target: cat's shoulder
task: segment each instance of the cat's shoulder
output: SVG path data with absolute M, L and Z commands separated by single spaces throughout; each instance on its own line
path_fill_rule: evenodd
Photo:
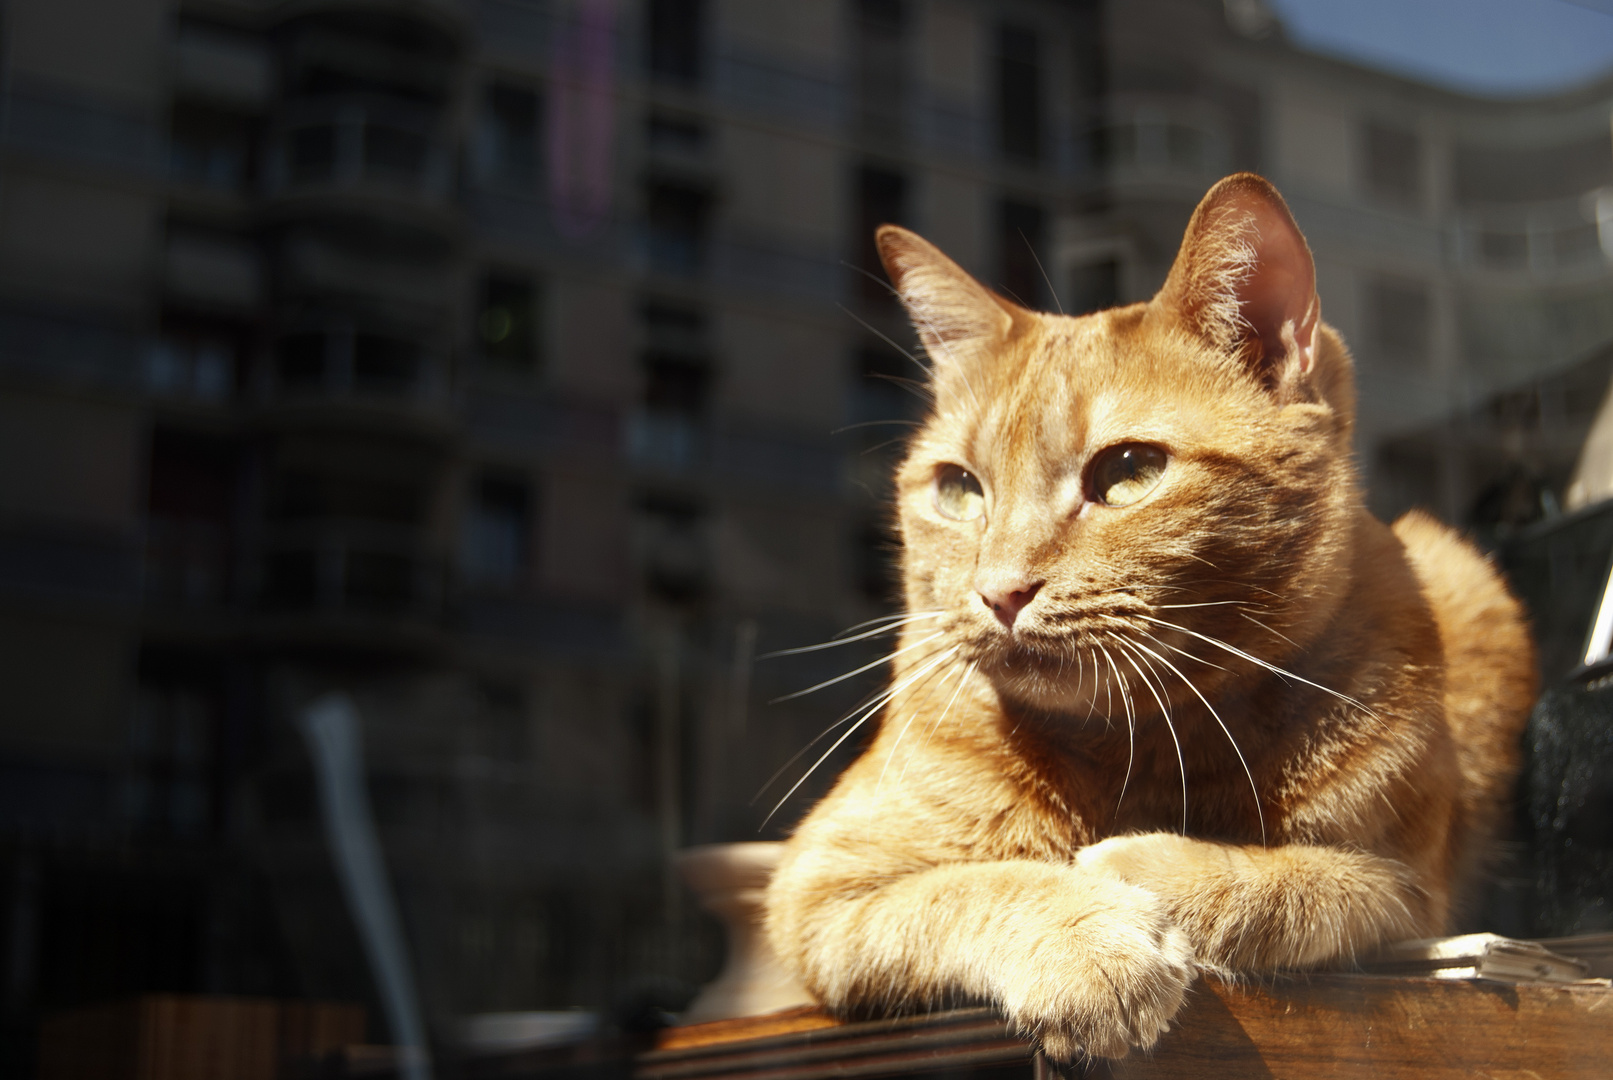
M 1400 517 L 1391 528 L 1402 544 L 1438 626 L 1444 658 L 1447 691 L 1446 712 L 1467 758 L 1479 757 L 1496 762 L 1510 762 L 1515 754 L 1514 744 L 1538 690 L 1535 655 L 1524 607 L 1509 589 L 1499 569 L 1476 546 L 1426 513 L 1415 509 Z M 1497 790 L 1504 786 L 1505 769 L 1494 778 Z M 1472 773 L 1482 762 L 1466 763 Z
M 1522 623 L 1522 606 L 1509 592 L 1499 571 L 1470 541 L 1423 510 L 1413 509 L 1397 519 L 1390 528 L 1403 547 L 1427 598 L 1442 620 Z

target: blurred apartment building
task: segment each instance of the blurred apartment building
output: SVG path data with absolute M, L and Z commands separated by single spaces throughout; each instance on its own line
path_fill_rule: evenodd
M 766 707 L 764 701 L 854 666 L 830 655 L 752 666 L 758 651 L 807 644 L 890 608 L 885 476 L 921 401 L 909 391 L 908 331 L 882 282 L 869 234 L 885 220 L 913 225 L 1006 294 L 1073 312 L 1147 297 L 1163 278 L 1193 204 L 1216 177 L 1255 167 L 1282 185 L 1315 249 L 1325 313 L 1354 344 L 1362 379 L 1361 450 L 1385 513 L 1422 501 L 1464 519 L 1485 486 L 1584 422 L 1597 402 L 1515 388 L 1590 362 L 1613 336 L 1610 86 L 1522 104 L 1480 102 L 1293 50 L 1258 0 L 823 0 L 13 0 L 4 11 L 0 157 L 0 881 L 4 881 L 0 1005 L 16 1046 L 40 1012 L 148 989 L 363 998 L 370 983 L 324 848 L 296 712 L 324 690 L 352 692 L 364 716 L 369 787 L 431 1020 L 502 1009 L 608 1005 L 654 978 L 709 976 L 715 943 L 666 872 L 666 853 L 688 843 L 753 838 L 770 801 L 747 805 L 756 789 L 855 695 Z M 1531 433 L 1503 444 L 1464 418 L 1500 392 L 1535 394 Z M 762 834 L 799 815 L 801 795 Z

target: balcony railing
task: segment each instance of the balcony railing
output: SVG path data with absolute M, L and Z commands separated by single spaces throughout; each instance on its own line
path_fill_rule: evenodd
M 194 519 L 152 518 L 146 522 L 142 582 L 142 594 L 147 603 L 167 607 L 204 608 L 217 606 L 225 601 L 228 587 L 229 549 L 227 529 L 222 522 Z
M 1613 259 L 1613 188 L 1603 187 L 1574 198 L 1519 205 L 1494 204 L 1465 207 L 1456 224 L 1456 253 L 1459 264 L 1480 270 L 1547 275 L 1579 271 L 1602 272 Z
M 418 530 L 397 526 L 330 523 L 276 528 L 263 546 L 257 591 L 259 608 L 269 612 L 437 621 L 443 609 L 445 563 L 441 556 L 425 550 Z
M 1099 156 L 1110 172 L 1140 179 L 1184 180 L 1199 184 L 1206 176 L 1219 176 L 1227 171 L 1230 156 L 1227 138 L 1220 124 L 1203 110 L 1159 105 L 1141 105 L 1117 110 L 1095 134 Z
M 350 100 L 339 102 L 302 103 L 288 109 L 272 137 L 266 173 L 267 187 L 271 195 L 338 194 L 352 191 L 385 192 L 433 203 L 446 202 L 451 188 L 451 155 L 433 113 L 398 103 L 369 100 Z
M 404 336 L 404 331 L 376 331 L 339 326 L 287 333 L 276 342 L 271 362 L 260 369 L 257 389 L 261 400 L 278 404 L 341 403 L 375 406 L 405 407 L 413 410 L 442 411 L 448 404 L 447 354 Z

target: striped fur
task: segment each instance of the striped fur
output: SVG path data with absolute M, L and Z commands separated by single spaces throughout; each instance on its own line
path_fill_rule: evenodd
M 903 625 L 889 700 L 864 753 L 798 827 L 768 894 L 768 929 L 778 951 L 826 1006 L 845 1014 L 925 1009 L 962 1001 L 992 1001 L 1054 1057 L 1119 1056 L 1159 1038 L 1198 970 L 1248 972 L 1342 964 L 1383 940 L 1441 932 L 1514 777 L 1517 737 L 1534 692 L 1533 654 L 1520 609 L 1492 568 L 1464 542 L 1422 514 L 1386 527 L 1365 512 L 1350 447 L 1355 405 L 1349 352 L 1320 318 L 1309 251 L 1276 191 L 1247 173 L 1217 184 L 1196 213 L 1168 282 L 1154 301 L 1074 319 L 1029 312 L 989 292 L 915 234 L 885 227 L 879 244 L 931 360 L 935 407 L 896 475 L 907 605 L 926 617 Z M 1122 442 L 1160 446 L 1170 457 L 1157 489 L 1123 509 L 1094 502 L 1090 468 L 1098 452 Z M 962 466 L 979 478 L 987 510 L 975 521 L 948 520 L 933 495 L 942 465 Z M 1001 583 L 1040 586 L 1009 628 L 981 597 Z

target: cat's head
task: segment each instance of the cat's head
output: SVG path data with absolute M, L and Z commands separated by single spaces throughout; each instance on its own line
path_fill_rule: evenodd
M 1124 680 L 1147 713 L 1146 684 L 1184 701 L 1190 690 L 1168 668 L 1182 668 L 1202 692 L 1214 689 L 1246 664 L 1195 634 L 1276 663 L 1314 638 L 1336 602 L 1359 495 L 1350 453 L 1355 396 L 1349 356 L 1335 333 L 1320 322 L 1312 255 L 1278 192 L 1257 175 L 1241 174 L 1218 182 L 1195 211 L 1166 284 L 1151 301 L 1076 318 L 1032 312 L 989 291 L 919 236 L 889 225 L 878 232 L 880 252 L 931 361 L 932 414 L 912 442 L 897 477 L 906 600 L 912 612 L 936 612 L 937 647 L 953 646 L 1013 700 L 1055 710 L 1102 708 Z

